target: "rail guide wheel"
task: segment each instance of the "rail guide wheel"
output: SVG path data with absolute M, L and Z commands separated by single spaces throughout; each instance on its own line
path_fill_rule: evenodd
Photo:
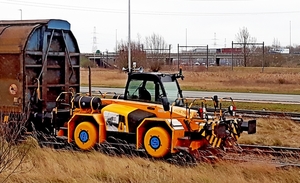
M 167 130 L 161 127 L 151 127 L 146 133 L 144 137 L 144 146 L 147 153 L 153 157 L 158 158 L 164 157 L 166 155 L 170 152 L 171 140 L 170 135 L 167 131 Z
M 78 124 L 75 130 L 74 135 L 75 142 L 78 147 L 83 150 L 88 150 L 92 148 L 96 144 L 97 140 L 97 128 L 90 122 L 80 122 L 82 123 Z

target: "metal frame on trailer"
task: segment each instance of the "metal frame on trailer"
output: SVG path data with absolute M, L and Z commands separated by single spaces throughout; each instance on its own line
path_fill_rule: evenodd
M 68 91 L 72 88 L 78 93 L 80 88 L 80 53 L 78 44 L 70 28 L 70 23 L 64 20 L 54 19 L 44 19 L 42 20 L 0 20 L 0 79 L 3 89 L 0 93 L 0 110 L 5 111 L 24 112 L 33 106 L 34 101 L 37 97 L 46 104 L 38 107 L 38 111 L 51 111 L 55 104 L 56 96 L 63 91 Z

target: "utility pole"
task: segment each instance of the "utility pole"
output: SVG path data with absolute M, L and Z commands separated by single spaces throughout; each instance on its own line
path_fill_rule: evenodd
M 186 33 L 185 37 L 186 41 L 186 52 L 187 50 L 187 27 L 186 29 Z
M 291 20 L 290 23 L 290 50 L 292 48 L 291 41 Z
M 97 40 L 96 33 L 97 35 L 96 31 L 96 27 L 94 27 L 93 34 L 93 44 L 92 51 L 94 55 L 94 66 L 96 66 L 95 55 L 95 54 L 97 50 Z
M 130 30 L 131 32 L 130 27 L 130 0 L 128 0 L 128 69 L 130 73 L 131 71 L 131 42 L 130 33 L 131 35 Z
M 216 43 L 217 38 L 216 40 L 216 33 L 214 33 L 214 47 L 215 49 L 217 44 Z
M 20 13 L 20 18 L 22 21 L 22 9 L 19 9 Z
M 118 46 L 117 43 L 117 28 L 116 30 L 116 40 L 115 47 L 116 45 L 115 51 L 117 55 Z

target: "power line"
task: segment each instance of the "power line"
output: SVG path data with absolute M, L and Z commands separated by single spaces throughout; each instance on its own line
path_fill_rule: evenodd
M 63 5 L 52 4 L 44 3 L 33 2 L 17 1 L 0 1 L 0 3 L 4 4 L 21 5 L 32 7 L 38 7 L 54 9 L 74 10 L 85 11 L 100 12 L 117 13 L 126 13 L 126 10 L 108 9 L 103 9 L 91 7 L 86 7 L 67 5 L 69 6 Z
M 132 11 L 132 14 L 151 15 L 155 15 L 176 16 L 225 16 L 246 15 L 262 15 L 283 14 L 295 14 L 300 13 L 300 11 L 284 11 L 262 12 L 231 12 L 211 13 L 207 13 L 185 12 L 166 12 L 144 11 Z M 21 5 L 33 7 L 37 7 L 55 9 L 71 10 L 78 11 L 85 11 L 103 13 L 119 13 L 124 14 L 128 12 L 126 10 L 116 9 L 108 9 L 89 7 L 84 7 L 68 5 L 62 5 L 43 3 L 34 2 L 18 1 L 0 1 L 0 3 L 4 4 Z M 201 1 L 206 1 L 204 0 L 198 0 Z

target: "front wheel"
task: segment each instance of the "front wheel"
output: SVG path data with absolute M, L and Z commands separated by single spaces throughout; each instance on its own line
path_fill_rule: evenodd
M 146 133 L 144 137 L 144 146 L 147 153 L 151 156 L 156 158 L 160 158 L 165 156 L 166 155 L 170 152 L 171 140 L 170 135 L 167 131 L 167 130 L 161 127 L 151 127 Z
M 88 150 L 95 146 L 98 136 L 97 129 L 94 124 L 93 124 L 90 122 L 81 122 L 76 128 L 74 133 L 74 137 L 76 145 L 81 149 L 84 150 Z

